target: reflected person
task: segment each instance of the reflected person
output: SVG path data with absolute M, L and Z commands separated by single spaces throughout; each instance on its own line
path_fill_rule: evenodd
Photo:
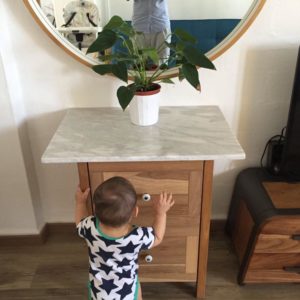
M 171 32 L 170 19 L 169 17 L 167 0 L 133 0 L 133 8 L 132 25 L 135 30 L 142 33 L 139 37 L 139 42 L 143 48 L 157 48 L 160 59 L 160 65 L 167 60 L 170 53 L 170 49 L 164 45 L 164 41 L 171 42 Z

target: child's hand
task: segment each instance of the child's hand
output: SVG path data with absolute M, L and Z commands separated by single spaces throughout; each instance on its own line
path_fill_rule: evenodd
M 157 215 L 158 214 L 166 214 L 169 209 L 173 206 L 175 202 L 172 198 L 172 193 L 168 194 L 166 192 L 162 192 L 160 195 L 159 199 L 155 199 L 153 202 L 154 209 Z
M 82 192 L 80 187 L 79 184 L 76 191 L 75 198 L 77 203 L 81 203 L 85 204 L 88 198 L 90 190 L 90 188 L 88 188 L 83 192 Z

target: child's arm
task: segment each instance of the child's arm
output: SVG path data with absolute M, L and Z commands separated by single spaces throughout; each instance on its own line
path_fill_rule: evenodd
M 76 225 L 78 225 L 82 219 L 88 216 L 87 203 L 88 196 L 90 191 L 90 190 L 88 187 L 83 193 L 81 190 L 79 186 L 78 185 L 75 196 L 76 201 L 75 214 L 75 221 Z
M 153 201 L 153 203 L 155 214 L 153 226 L 155 234 L 155 239 L 152 248 L 158 245 L 162 242 L 165 232 L 166 227 L 167 211 L 173 206 L 175 202 L 172 198 L 172 194 L 167 194 L 166 192 L 162 192 L 159 199 Z

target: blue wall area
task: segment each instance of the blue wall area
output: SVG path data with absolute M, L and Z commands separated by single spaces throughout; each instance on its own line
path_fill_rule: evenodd
M 210 19 L 206 20 L 171 20 L 171 28 L 173 32 L 177 27 L 182 29 L 188 32 L 198 39 L 198 48 L 202 50 L 205 53 L 212 49 L 224 39 L 237 25 L 240 21 L 240 19 Z
M 198 41 L 197 46 L 202 52 L 206 53 L 217 45 L 225 38 L 231 33 L 241 20 L 239 19 L 208 19 L 206 20 L 171 20 L 171 29 L 173 32 L 176 28 L 180 28 L 188 32 L 195 37 Z M 112 51 L 113 53 L 120 50 L 123 47 L 119 44 L 115 45 Z M 131 23 L 130 20 L 126 22 Z

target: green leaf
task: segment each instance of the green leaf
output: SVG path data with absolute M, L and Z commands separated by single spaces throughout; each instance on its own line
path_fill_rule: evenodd
M 121 107 L 122 107 L 123 111 L 125 111 L 125 110 L 133 98 L 134 96 L 134 92 L 130 87 L 122 86 L 118 88 L 117 92 L 117 96 Z
M 159 65 L 159 69 L 162 70 L 167 70 L 169 67 L 167 63 L 162 63 L 164 64 Z
M 119 32 L 127 36 L 132 37 L 135 35 L 134 28 L 133 30 L 132 25 L 131 27 L 128 23 L 124 22 L 118 29 Z
M 110 64 L 104 64 L 102 65 L 97 65 L 92 67 L 93 70 L 97 73 L 101 75 L 106 75 L 104 74 L 112 73 L 112 65 Z
M 157 66 L 159 63 L 159 56 L 157 50 L 154 48 L 145 48 L 147 49 L 142 49 L 141 51 L 144 58 L 147 59 L 149 57 Z
M 118 62 L 117 64 L 113 64 L 112 67 L 112 72 L 115 76 L 124 81 L 127 83 L 128 81 L 128 72 L 126 64 L 123 62 Z
M 116 33 L 110 30 L 102 30 L 104 31 L 100 32 L 97 38 L 93 44 L 88 48 L 87 53 L 89 53 L 100 52 L 110 48 L 115 44 L 117 40 L 117 36 Z
M 179 81 L 183 81 L 185 78 L 185 76 L 182 70 L 182 68 L 179 68 L 179 72 L 178 77 Z
M 186 44 L 180 41 L 179 40 L 176 44 L 176 48 L 175 49 L 177 53 L 180 52 L 178 53 L 183 53 L 184 49 L 186 48 Z
M 182 65 L 182 71 L 185 77 L 190 84 L 195 88 L 200 91 L 201 90 L 200 85 L 198 70 L 197 70 L 196 66 L 195 66 L 191 64 L 187 63 Z
M 161 79 L 161 82 L 171 84 L 175 84 L 173 80 L 172 82 L 172 80 L 168 78 L 163 78 L 165 79 Z
M 121 17 L 117 16 L 113 16 L 109 21 L 104 27 L 103 29 L 106 30 L 113 30 L 118 29 L 123 25 L 124 21 Z
M 211 69 L 215 70 L 216 69 L 214 65 L 201 51 L 196 48 L 191 46 L 187 46 L 183 51 L 184 56 L 185 56 L 189 63 L 196 65 L 203 68 Z
M 176 50 L 176 46 L 177 44 L 175 42 L 169 43 L 165 41 L 164 44 L 171 49 Z
M 197 41 L 197 39 L 189 33 L 184 30 L 180 28 L 176 28 L 174 32 L 175 36 L 176 36 L 183 41 L 188 42 L 195 44 Z
M 125 39 L 127 40 L 123 41 L 123 46 L 127 48 L 131 54 L 132 52 L 133 54 L 134 50 L 133 41 L 130 39 Z

